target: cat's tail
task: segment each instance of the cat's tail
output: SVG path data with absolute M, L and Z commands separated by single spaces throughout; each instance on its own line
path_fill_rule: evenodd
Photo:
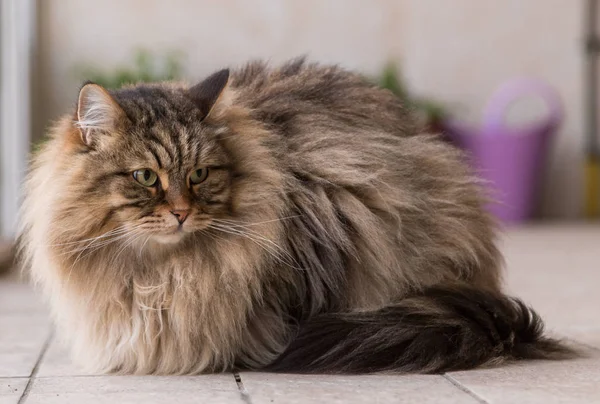
M 319 315 L 301 326 L 296 337 L 276 361 L 269 365 L 265 370 L 282 372 L 321 373 L 362 373 L 389 370 L 405 372 L 436 373 L 499 363 L 505 360 L 524 359 L 563 359 L 578 356 L 574 350 L 558 340 L 548 338 L 543 335 L 543 324 L 539 316 L 521 301 L 499 294 L 479 290 L 463 285 L 459 286 L 430 288 L 417 295 L 403 299 L 396 304 L 374 311 Z

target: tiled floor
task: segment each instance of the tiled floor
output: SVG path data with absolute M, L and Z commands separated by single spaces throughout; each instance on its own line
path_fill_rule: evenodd
M 43 404 L 66 403 L 75 404 L 120 403 L 255 403 L 457 403 L 600 403 L 600 226 L 563 226 L 532 227 L 508 232 L 502 242 L 507 258 L 508 270 L 506 280 L 508 289 L 534 306 L 545 318 L 549 329 L 556 335 L 567 337 L 579 343 L 590 354 L 587 358 L 564 362 L 532 362 L 515 364 L 503 367 L 433 376 L 409 375 L 345 376 L 309 376 L 251 373 L 210 375 L 190 377 L 139 377 L 82 375 L 70 362 L 64 350 L 51 336 L 51 327 L 44 308 L 28 286 L 5 279 L 0 281 L 0 404 Z

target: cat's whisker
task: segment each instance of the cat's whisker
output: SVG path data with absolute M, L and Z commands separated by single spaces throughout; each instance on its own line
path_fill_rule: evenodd
M 231 229 L 225 229 L 213 226 L 213 228 L 222 232 L 243 237 L 253 242 L 263 249 L 268 253 L 279 261 L 283 261 L 283 260 L 276 251 L 271 250 L 268 246 L 264 244 L 259 240 L 255 239 L 248 234 L 238 231 Z
M 238 226 L 242 228 L 241 229 L 236 229 L 242 231 L 242 230 L 270 244 L 277 249 L 288 256 L 291 260 L 292 259 L 294 258 L 284 249 L 280 246 L 273 242 L 273 241 L 250 229 L 246 229 L 246 228 L 242 226 Z M 224 226 L 230 228 L 232 227 L 230 226 Z
M 78 247 L 72 250 L 66 253 L 71 253 L 97 246 L 103 246 L 109 244 L 113 242 L 121 239 L 125 237 L 130 233 L 137 230 L 140 227 L 138 226 L 127 228 L 123 228 L 122 231 L 104 236 L 105 237 L 99 237 L 92 239 L 89 243 L 82 247 Z
M 123 242 L 121 246 L 117 251 L 112 260 L 113 263 L 117 262 L 118 259 L 122 252 L 126 250 L 128 246 L 129 245 L 134 241 L 137 235 L 135 234 L 133 235 L 129 235 L 129 237 Z
M 109 240 L 105 240 L 102 242 L 89 247 L 88 246 L 88 250 L 87 254 L 82 257 L 82 259 L 88 256 L 94 252 L 113 243 L 126 238 L 129 236 L 129 233 L 125 234 L 123 234 L 119 236 Z
M 95 242 L 91 242 L 84 246 L 75 248 L 71 250 L 59 254 L 60 256 L 74 254 L 83 251 L 90 250 L 90 249 L 94 250 L 102 247 L 112 243 L 127 236 L 129 232 L 125 232 L 117 235 L 113 235 L 109 238 L 104 238 Z
M 235 245 L 239 246 L 239 244 L 232 240 L 228 239 L 224 237 L 221 237 L 215 234 L 210 232 L 205 229 L 201 229 L 203 230 L 199 230 L 199 233 L 206 236 L 210 237 L 213 241 L 219 240 L 234 244 Z
M 256 242 L 260 241 L 262 243 L 266 243 L 266 245 L 263 244 L 263 248 L 269 247 L 269 251 L 274 251 L 278 257 L 282 255 L 287 255 L 289 259 L 293 259 L 285 250 L 271 240 L 267 239 L 267 238 L 260 235 L 258 233 L 247 230 L 236 229 L 243 235 L 254 240 Z
M 75 267 L 77 263 L 80 259 L 84 259 L 97 250 L 123 238 L 127 237 L 129 233 L 132 229 L 136 229 L 140 226 L 134 226 L 133 228 L 125 229 L 129 231 L 124 234 L 120 234 L 112 239 L 106 240 L 103 239 L 98 245 L 93 246 L 93 243 L 99 239 L 97 238 L 92 240 L 92 242 L 85 246 L 79 253 L 70 267 L 68 275 L 66 279 L 63 283 L 64 286 L 69 283 L 72 272 Z M 77 250 L 73 252 L 70 252 L 74 254 Z M 87 251 L 84 255 L 83 253 Z
M 288 216 L 270 220 L 258 222 L 252 222 L 248 223 L 239 221 L 223 219 L 212 219 L 213 221 L 218 223 L 219 222 L 230 223 L 236 226 L 246 227 L 247 226 L 253 226 L 270 223 L 282 221 L 300 217 L 303 215 L 291 215 L 293 216 Z
M 95 249 L 90 252 L 89 252 L 82 257 L 82 255 L 85 251 L 89 249 L 90 247 L 99 238 L 94 238 L 90 243 L 85 246 L 85 248 L 81 250 L 70 267 L 68 275 L 64 283 L 63 284 L 65 285 L 69 283 L 72 272 L 79 260 L 88 256 L 94 251 L 98 249 Z M 117 236 L 115 239 L 109 241 L 112 242 L 116 241 L 116 239 L 120 239 L 127 235 L 129 233 L 125 233 L 127 234 Z M 128 230 L 136 229 L 139 226 L 134 226 L 133 228 Z
M 122 246 L 114 257 L 113 262 L 117 262 L 117 261 L 119 257 L 124 251 L 135 243 L 144 236 L 147 234 L 143 233 L 133 232 L 130 239 L 125 241 Z
M 123 226 L 119 226 L 119 227 L 104 233 L 98 236 L 86 239 L 69 242 L 52 244 L 45 244 L 45 246 L 52 247 L 57 247 L 67 245 L 79 244 L 98 239 L 99 238 L 103 238 L 108 237 L 112 235 L 123 233 L 127 231 L 129 231 Z
M 129 232 L 137 230 L 140 226 L 140 225 L 129 228 L 124 227 L 126 226 L 121 226 L 119 232 L 108 232 L 98 237 L 92 238 L 86 240 L 91 240 L 87 245 L 70 250 L 62 253 L 61 255 L 73 254 L 82 251 L 84 251 L 92 247 L 99 246 L 105 246 L 126 236 Z
M 263 249 L 278 261 L 294 269 L 300 269 L 293 257 L 279 246 L 270 240 L 256 234 L 249 233 L 249 232 L 224 226 L 216 223 L 212 223 L 209 227 L 226 233 L 243 237 L 253 242 Z M 265 242 L 269 242 L 272 246 L 267 243 L 266 245 Z M 291 263 L 287 261 L 285 259 L 289 259 Z
M 140 257 L 141 259 L 145 247 L 148 242 L 149 241 L 151 237 L 150 235 L 146 235 L 146 238 L 143 243 L 142 243 L 138 252 L 138 257 Z

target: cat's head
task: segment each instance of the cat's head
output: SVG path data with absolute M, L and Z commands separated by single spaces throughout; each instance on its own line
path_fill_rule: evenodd
M 276 196 L 279 178 L 269 152 L 263 145 L 264 138 L 270 134 L 249 117 L 248 110 L 234 105 L 234 91 L 228 87 L 229 71 L 224 69 L 192 87 L 172 84 L 139 85 L 111 91 L 92 83 L 85 84 L 80 91 L 74 118 L 59 126 L 50 143 L 38 158 L 29 181 L 36 189 L 34 198 L 46 198 L 43 193 L 57 193 L 50 203 L 53 225 L 57 232 L 59 242 L 69 239 L 77 240 L 100 236 L 110 240 L 120 239 L 125 242 L 171 245 L 219 226 L 235 232 L 235 224 L 271 219 L 267 211 L 277 210 Z M 51 170 L 53 179 L 44 177 Z

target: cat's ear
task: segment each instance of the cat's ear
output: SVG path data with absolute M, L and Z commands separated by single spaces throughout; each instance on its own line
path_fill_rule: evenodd
M 80 89 L 77 107 L 76 118 L 76 123 L 81 133 L 81 138 L 85 144 L 90 145 L 93 140 L 93 136 L 98 133 L 107 133 L 113 131 L 119 119 L 125 116 L 124 112 L 118 104 L 107 91 L 102 86 L 92 83 L 87 83 Z
M 223 69 L 211 75 L 199 83 L 190 88 L 188 91 L 191 98 L 202 113 L 204 119 L 210 115 L 214 115 L 220 108 L 218 107 L 224 107 L 227 105 L 222 105 L 225 97 L 224 97 L 229 80 L 230 74 L 229 69 Z

